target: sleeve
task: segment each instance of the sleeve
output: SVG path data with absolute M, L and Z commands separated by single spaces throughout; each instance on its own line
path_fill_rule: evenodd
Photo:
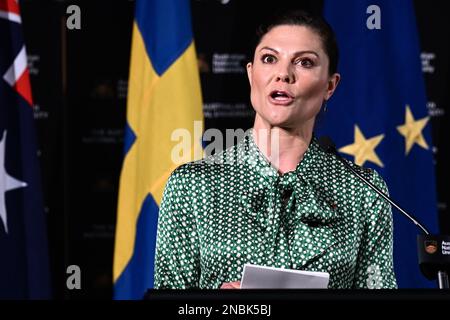
M 199 249 L 195 218 L 193 213 L 189 195 L 186 184 L 186 180 L 183 176 L 183 171 L 179 168 L 172 173 L 166 185 L 159 213 L 156 244 L 154 289 L 179 289 L 198 288 L 200 271 L 199 260 Z
M 359 250 L 354 282 L 353 288 L 379 289 L 396 289 L 397 285 L 393 267 L 393 225 L 391 205 L 385 200 L 370 190 L 371 197 L 369 195 L 366 204 L 367 208 L 364 229 Z M 375 170 L 371 182 L 386 194 L 388 194 L 388 190 L 384 181 Z

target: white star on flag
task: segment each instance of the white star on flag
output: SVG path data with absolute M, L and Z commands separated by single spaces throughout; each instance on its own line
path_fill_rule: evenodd
M 0 143 L 0 217 L 3 223 L 6 233 L 8 233 L 7 214 L 6 210 L 5 197 L 5 192 L 19 188 L 26 187 L 27 185 L 26 183 L 16 179 L 9 175 L 8 174 L 4 166 L 5 154 L 6 136 L 8 132 L 4 131 L 3 137 Z

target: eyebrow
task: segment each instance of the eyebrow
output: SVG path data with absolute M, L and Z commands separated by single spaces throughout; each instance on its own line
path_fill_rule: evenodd
M 312 54 L 318 57 L 319 59 L 319 55 L 314 51 L 310 50 L 306 50 L 302 51 L 298 51 L 293 54 L 295 55 L 299 55 L 307 53 Z M 279 52 L 277 50 L 270 47 L 264 46 L 266 47 L 262 47 L 259 51 L 261 51 L 265 49 L 268 50 L 272 51 L 278 54 Z

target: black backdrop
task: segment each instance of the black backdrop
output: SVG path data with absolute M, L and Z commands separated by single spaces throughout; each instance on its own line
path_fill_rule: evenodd
M 112 264 L 117 197 L 123 145 L 123 129 L 125 124 L 127 84 L 134 5 L 134 0 L 109 1 L 21 0 L 22 16 L 28 55 L 40 147 L 40 156 L 49 236 L 54 298 L 110 298 L 112 294 Z M 248 87 L 244 66 L 248 58 L 248 48 L 257 20 L 280 6 L 305 8 L 320 13 L 323 1 L 293 1 L 258 2 L 238 0 L 191 0 L 194 32 L 201 76 L 206 128 L 250 128 L 254 114 L 249 104 Z M 416 0 L 415 4 L 422 48 L 422 66 L 427 89 L 429 114 L 432 118 L 433 138 L 438 188 L 439 213 L 441 232 L 450 234 L 450 215 L 447 208 L 450 198 L 448 188 L 448 145 L 446 140 L 449 136 L 448 115 L 449 92 L 450 28 L 444 3 Z M 70 291 L 66 289 L 66 267 L 72 264 L 80 266 L 82 275 L 82 289 Z M 66 7 L 75 3 L 81 8 L 81 30 L 66 29 Z

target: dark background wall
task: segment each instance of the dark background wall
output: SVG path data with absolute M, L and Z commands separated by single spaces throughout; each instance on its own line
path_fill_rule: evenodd
M 54 298 L 112 298 L 112 264 L 118 184 L 122 158 L 123 130 L 125 124 L 127 85 L 134 6 L 134 0 L 109 1 L 21 0 L 21 7 L 35 106 L 35 117 L 37 125 L 50 246 Z M 274 4 L 237 0 L 191 0 L 194 32 L 202 84 L 206 128 L 250 128 L 254 114 L 249 103 L 247 81 L 244 67 L 248 57 L 249 44 L 257 23 L 265 15 L 280 6 L 305 8 L 320 14 L 323 1 L 278 1 Z M 450 35 L 450 31 L 443 3 L 416 0 L 415 4 L 422 48 L 422 62 L 428 97 L 428 107 L 432 122 L 438 193 L 440 226 L 443 233 L 450 233 L 450 215 L 447 209 L 450 197 L 446 183 L 448 179 L 448 126 Z M 80 266 L 82 274 L 82 289 L 70 291 L 66 289 L 66 267 L 73 264 Z M 81 30 L 66 29 L 67 6 L 77 4 L 81 10 Z

